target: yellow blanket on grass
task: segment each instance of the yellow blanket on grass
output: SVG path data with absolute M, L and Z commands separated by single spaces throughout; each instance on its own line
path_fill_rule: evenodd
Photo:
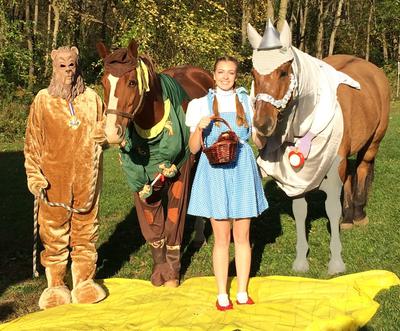
M 325 280 L 280 276 L 258 277 L 250 278 L 249 291 L 256 305 L 239 306 L 235 304 L 233 310 L 222 312 L 215 309 L 215 279 L 211 277 L 201 277 L 188 279 L 178 288 L 153 287 L 150 282 L 136 279 L 105 279 L 103 284 L 109 292 L 109 296 L 103 301 L 97 304 L 89 305 L 70 304 L 30 314 L 0 326 L 0 330 L 118 330 L 242 330 L 355 330 L 367 323 L 380 305 L 372 299 L 379 291 L 400 284 L 399 278 L 391 272 L 378 270 L 374 270 Z M 233 279 L 230 289 L 230 298 L 235 298 L 237 280 Z

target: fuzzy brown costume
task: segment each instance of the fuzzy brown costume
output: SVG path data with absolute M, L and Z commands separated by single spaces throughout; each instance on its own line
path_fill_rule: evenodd
M 100 161 L 97 185 L 93 185 L 95 150 L 96 143 L 104 143 L 103 116 L 103 108 L 101 99 L 92 89 L 85 87 L 78 69 L 78 51 L 76 47 L 62 47 L 52 51 L 53 69 L 53 77 L 48 89 L 41 90 L 36 96 L 31 106 L 27 127 L 24 152 L 28 186 L 32 194 L 39 197 L 41 189 L 46 189 L 47 197 L 50 202 L 59 202 L 74 208 L 83 208 L 88 202 L 90 192 L 95 189 L 93 203 L 87 212 L 81 213 L 70 212 L 61 207 L 51 207 L 40 199 L 38 219 L 40 230 L 40 236 L 44 249 L 41 253 L 41 263 L 45 268 L 48 285 L 40 297 L 39 307 L 43 309 L 67 303 L 95 303 L 106 297 L 104 289 L 93 281 L 96 268 L 97 254 L 95 244 L 98 237 L 98 205 L 102 174 Z M 69 255 L 72 261 L 71 265 L 73 288 L 71 292 L 64 282 Z M 77 117 L 72 116 L 73 111 Z

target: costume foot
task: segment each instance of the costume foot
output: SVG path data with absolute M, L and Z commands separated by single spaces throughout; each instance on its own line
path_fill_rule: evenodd
M 221 306 L 218 301 L 217 299 L 216 304 L 216 308 L 220 311 L 232 310 L 233 309 L 233 305 L 230 299 L 229 302 L 228 306 Z
M 179 280 L 175 279 L 172 279 L 167 281 L 164 284 L 165 287 L 171 287 L 175 288 L 179 286 Z
M 256 303 L 250 298 L 252 297 L 248 297 L 247 301 L 243 303 L 242 303 L 237 300 L 236 301 L 237 304 L 240 305 L 252 305 Z
M 40 297 L 39 302 L 38 304 L 40 309 L 45 309 L 53 307 L 60 305 L 67 304 L 71 303 L 71 294 L 69 289 L 65 286 L 58 286 L 54 287 L 50 287 L 45 289 L 42 293 Z
M 71 292 L 72 296 L 72 303 L 80 303 L 87 304 L 94 303 L 98 302 L 102 300 L 107 296 L 105 290 L 91 279 L 89 279 L 78 284 Z

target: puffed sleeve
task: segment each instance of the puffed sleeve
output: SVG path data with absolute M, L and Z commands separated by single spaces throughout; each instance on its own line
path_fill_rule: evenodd
M 202 117 L 207 116 L 209 113 L 207 101 L 206 97 L 204 97 L 197 99 L 193 99 L 193 100 L 189 102 L 186 114 L 185 124 L 189 127 L 191 132 L 194 132 L 196 128 Z
M 26 129 L 24 149 L 25 163 L 25 167 L 26 171 L 28 188 L 33 195 L 38 195 L 41 188 L 47 188 L 48 183 L 41 170 L 41 161 L 43 142 L 43 134 L 41 124 L 41 113 L 39 105 L 39 98 L 37 95 L 31 106 Z

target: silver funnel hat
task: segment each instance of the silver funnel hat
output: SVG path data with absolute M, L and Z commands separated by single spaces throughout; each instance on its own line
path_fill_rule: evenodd
M 249 24 L 247 29 L 249 41 L 253 49 L 252 61 L 254 69 L 259 73 L 263 75 L 269 74 L 286 62 L 290 61 L 294 58 L 291 42 L 291 37 L 292 39 L 290 28 L 286 21 L 285 21 L 281 32 L 278 38 L 278 32 L 273 27 L 271 22 L 269 21 L 266 27 L 265 32 L 262 38 L 255 29 Z
M 267 50 L 278 49 L 282 47 L 282 44 L 279 38 L 279 34 L 277 30 L 274 27 L 270 19 L 269 18 L 265 28 L 264 34 L 260 43 L 257 49 L 258 50 Z

